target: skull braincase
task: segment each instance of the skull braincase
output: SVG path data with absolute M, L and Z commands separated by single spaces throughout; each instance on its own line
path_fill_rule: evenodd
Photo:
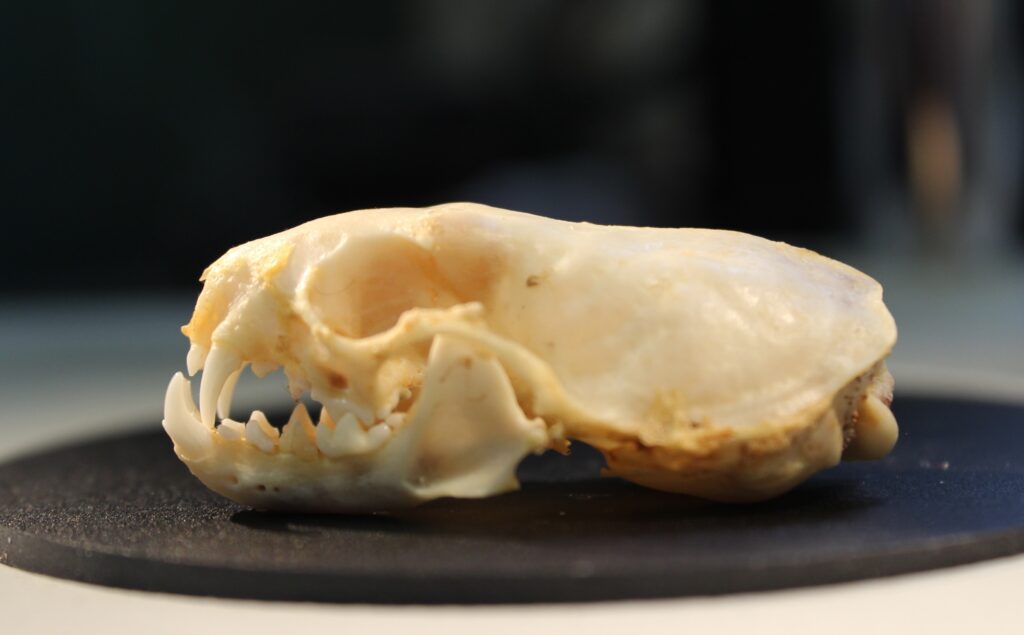
M 472 204 L 451 204 L 431 208 L 366 210 L 327 217 L 232 249 L 208 268 L 193 319 L 183 330 L 193 342 L 190 371 L 206 364 L 197 416 L 215 442 L 204 451 L 177 451 L 197 476 L 222 493 L 257 506 L 345 510 L 420 501 L 440 495 L 483 496 L 515 487 L 514 466 L 524 454 L 561 445 L 563 436 L 584 440 L 605 452 L 613 472 L 651 486 L 724 499 L 752 499 L 777 494 L 837 460 L 858 418 L 858 400 L 876 397 L 887 405 L 892 382 L 882 363 L 895 341 L 895 326 L 882 301 L 881 286 L 860 272 L 814 253 L 741 233 L 713 230 L 612 227 L 560 221 Z M 353 415 L 364 429 L 398 414 L 406 418 L 387 427 L 393 438 L 362 454 L 324 456 L 325 443 L 302 464 L 281 447 L 259 453 L 233 448 L 213 431 L 212 401 L 221 398 L 226 378 L 247 361 L 255 368 L 282 366 L 296 396 L 307 389 L 325 406 L 327 427 L 341 430 L 340 419 Z M 277 474 L 279 492 L 242 493 L 238 473 Z

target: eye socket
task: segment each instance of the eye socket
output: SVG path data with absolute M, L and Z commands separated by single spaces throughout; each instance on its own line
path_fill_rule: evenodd
M 411 240 L 399 236 L 381 234 L 352 237 L 310 271 L 305 285 L 309 304 L 321 322 L 340 335 L 353 338 L 367 337 L 387 330 L 395 324 L 402 313 L 413 308 L 447 308 L 461 302 L 430 252 Z

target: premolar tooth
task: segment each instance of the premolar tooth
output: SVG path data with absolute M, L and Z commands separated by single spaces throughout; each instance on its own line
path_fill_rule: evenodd
M 386 425 L 378 424 L 366 432 L 356 417 L 351 413 L 347 413 L 334 424 L 327 418 L 318 426 L 316 431 L 317 444 L 323 454 L 331 458 L 338 458 L 344 456 L 370 452 L 378 448 L 391 435 L 391 431 Z
M 239 379 L 243 370 L 241 367 L 230 375 L 224 385 L 217 400 L 217 415 L 222 419 L 226 419 L 230 417 L 230 409 L 234 393 Z
M 222 390 L 232 373 L 240 369 L 242 365 L 242 360 L 237 354 L 229 350 L 214 346 L 207 357 L 200 386 L 200 412 L 202 423 L 212 430 L 215 422 L 215 407 Z
M 201 460 L 212 451 L 212 443 L 209 430 L 202 424 L 191 394 L 190 383 L 180 371 L 171 378 L 165 397 L 163 427 L 174 442 L 179 455 L 191 460 Z
M 245 424 L 229 419 L 225 419 L 217 427 L 217 432 L 224 440 L 235 441 L 242 439 L 245 434 Z
M 271 453 L 277 445 L 280 432 L 270 424 L 263 412 L 257 410 L 252 413 L 250 418 L 245 427 L 245 439 L 250 443 L 266 453 Z
M 283 452 L 290 452 L 304 459 L 310 460 L 317 458 L 316 429 L 304 404 L 300 403 L 295 406 L 288 422 L 284 427 L 280 437 L 280 447 Z
M 286 368 L 285 373 L 288 383 L 288 389 L 292 399 L 296 401 L 300 398 L 302 394 L 310 390 L 310 385 L 308 381 L 298 373 L 291 372 Z
M 360 420 L 367 421 L 371 421 L 375 419 L 373 411 L 371 409 L 361 405 L 344 397 L 332 397 L 328 395 L 324 395 L 314 389 L 310 395 L 313 399 L 322 403 L 325 409 L 329 411 L 333 419 L 338 421 L 347 414 L 352 414 Z
M 203 368 L 209 350 L 205 346 L 193 342 L 187 355 L 186 362 L 189 376 L 194 376 L 194 374 Z
M 331 458 L 337 458 L 351 453 L 351 442 L 348 427 L 354 423 L 357 428 L 359 424 L 350 413 L 343 415 L 336 425 L 330 418 L 326 406 L 322 411 L 320 423 L 317 427 L 316 436 L 317 445 L 322 453 Z M 360 427 L 359 432 L 363 433 Z
M 251 362 L 251 368 L 254 374 L 259 378 L 263 378 L 267 375 L 276 370 L 279 366 L 277 363 L 263 361 L 261 362 Z
M 392 428 L 382 422 L 370 428 L 366 433 L 366 451 L 372 451 L 376 449 L 389 439 L 392 433 Z

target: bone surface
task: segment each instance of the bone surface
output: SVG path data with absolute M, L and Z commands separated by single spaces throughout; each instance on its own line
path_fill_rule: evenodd
M 192 341 L 187 363 L 190 375 L 202 370 L 197 409 L 187 379 L 178 372 L 167 389 L 164 424 L 179 457 L 210 489 L 255 508 L 348 512 L 394 509 L 445 496 L 482 498 L 516 488 L 515 467 L 524 456 L 549 449 L 564 451 L 572 439 L 587 442 L 605 453 L 609 473 L 653 488 L 727 501 L 755 501 L 780 494 L 843 458 L 870 459 L 884 456 L 897 440 L 896 423 L 891 414 L 892 380 L 884 365 L 897 333 L 876 281 L 847 266 L 809 251 L 736 232 L 700 229 L 655 229 L 570 223 L 465 202 L 428 208 L 363 210 L 330 216 L 232 249 L 203 272 L 204 288 L 184 333 Z M 247 366 L 259 375 L 282 367 L 294 400 L 305 393 L 322 405 L 317 425 L 300 403 L 280 433 L 258 412 L 239 423 L 228 419 L 234 383 Z

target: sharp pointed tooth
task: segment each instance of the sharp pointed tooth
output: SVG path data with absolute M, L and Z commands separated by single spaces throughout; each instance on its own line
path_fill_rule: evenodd
M 257 410 L 252 413 L 250 418 L 245 427 L 245 439 L 250 443 L 266 453 L 272 453 L 277 445 L 279 437 L 279 431 L 270 424 L 263 412 Z
M 315 459 L 317 455 L 316 440 L 316 429 L 304 404 L 300 403 L 295 406 L 287 424 L 284 426 L 280 439 L 280 447 L 283 452 L 289 452 L 308 460 Z
M 193 343 L 187 355 L 186 362 L 189 376 L 194 376 L 194 374 L 203 368 L 209 350 L 201 344 Z
M 204 368 L 200 388 L 200 412 L 202 423 L 212 430 L 215 422 L 215 407 L 221 392 L 229 377 L 242 366 L 242 359 L 234 352 L 214 346 L 207 358 Z
M 189 460 L 200 460 L 212 452 L 212 442 L 209 429 L 202 424 L 191 394 L 190 383 L 180 371 L 171 378 L 165 397 L 163 427 L 173 441 L 179 454 Z
M 406 417 L 406 413 L 392 413 L 385 418 L 384 423 L 386 425 L 393 430 L 396 430 L 401 427 L 405 423 Z
M 235 441 L 240 440 L 244 437 L 245 431 L 245 424 L 229 419 L 225 419 L 217 427 L 217 432 L 224 440 Z
M 230 417 L 230 409 L 234 393 L 239 379 L 244 369 L 240 368 L 229 376 L 221 391 L 217 401 L 217 415 L 224 420 Z

